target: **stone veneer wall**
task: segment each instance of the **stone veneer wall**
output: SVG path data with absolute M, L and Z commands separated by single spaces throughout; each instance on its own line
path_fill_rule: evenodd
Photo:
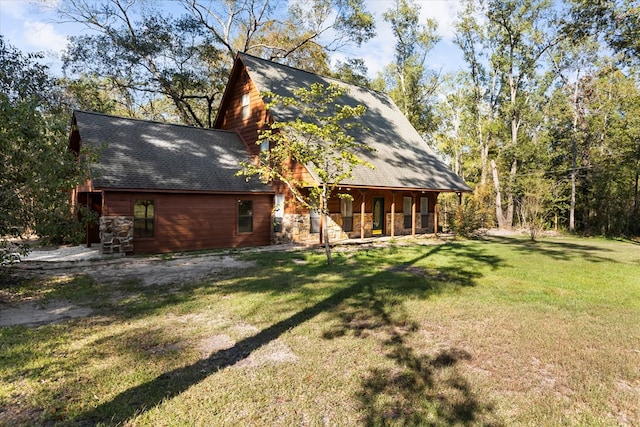
M 282 231 L 272 233 L 272 243 L 277 244 L 295 242 L 317 242 L 319 239 L 318 233 L 310 233 L 310 219 L 309 215 L 294 214 L 296 215 L 285 215 L 282 224 Z M 354 213 L 353 218 L 353 229 L 350 233 L 342 231 L 342 218 L 341 214 L 330 214 L 328 228 L 330 241 L 334 242 L 338 240 L 360 238 L 360 213 Z M 411 234 L 411 228 L 404 228 L 404 218 L 403 213 L 395 213 L 395 236 Z M 428 228 L 421 228 L 421 217 L 417 214 L 416 221 L 416 234 L 423 234 L 433 233 L 433 227 L 434 215 L 430 213 L 428 219 Z M 365 237 L 372 237 L 372 231 L 373 213 L 365 213 Z M 391 214 L 387 212 L 386 216 L 385 235 L 391 236 Z
M 426 229 L 421 227 L 421 218 L 420 214 L 416 214 L 416 234 L 428 234 L 433 233 L 434 214 L 429 212 L 428 216 L 427 225 Z M 394 235 L 411 235 L 411 228 L 404 228 L 404 215 L 401 211 L 400 213 L 395 213 L 394 219 L 395 225 L 395 231 Z M 386 216 L 386 234 L 390 235 L 391 218 L 391 214 L 389 212 Z
M 133 252 L 134 228 L 134 221 L 132 216 L 102 216 L 100 219 L 100 254 L 118 254 L 123 255 L 127 252 Z

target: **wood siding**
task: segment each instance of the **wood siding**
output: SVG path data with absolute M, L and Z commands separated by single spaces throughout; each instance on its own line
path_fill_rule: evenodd
M 267 119 L 267 114 L 263 100 L 255 86 L 244 68 L 238 73 L 230 79 L 231 90 L 227 92 L 228 96 L 224 101 L 224 110 L 220 127 L 221 129 L 237 131 L 246 144 L 251 155 L 259 155 L 259 147 L 256 143 L 258 139 L 258 131 L 265 126 L 264 124 Z M 250 93 L 250 114 L 248 118 L 243 118 L 242 109 L 242 98 L 245 93 Z
M 252 195 L 217 195 L 117 192 L 105 192 L 103 214 L 111 216 L 116 215 L 132 216 L 135 200 L 153 200 L 155 212 L 154 238 L 134 238 L 134 253 L 156 253 L 247 246 L 261 246 L 270 244 L 271 214 L 273 195 L 269 194 Z M 253 233 L 238 233 L 237 228 L 237 208 L 238 200 L 253 200 Z

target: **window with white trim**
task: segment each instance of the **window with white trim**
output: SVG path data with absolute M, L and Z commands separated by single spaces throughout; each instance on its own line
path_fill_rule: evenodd
M 349 232 L 353 231 L 353 200 L 346 198 L 342 198 L 340 203 L 341 207 L 342 224 L 342 228 L 344 232 Z
M 251 114 L 250 105 L 250 93 L 246 93 L 242 95 L 242 106 L 241 111 L 242 119 L 245 120 L 249 118 Z
M 428 198 L 426 197 L 421 197 L 420 200 L 421 225 L 421 228 L 427 228 L 428 226 Z
M 411 197 L 403 197 L 403 204 L 404 224 L 404 228 L 412 228 L 412 208 L 413 198 Z

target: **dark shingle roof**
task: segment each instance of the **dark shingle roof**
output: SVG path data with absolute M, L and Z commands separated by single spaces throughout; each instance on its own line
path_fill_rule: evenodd
M 359 157 L 374 165 L 374 170 L 361 166 L 354 169 L 354 178 L 340 184 L 358 186 L 451 191 L 470 191 L 469 187 L 441 161 L 426 143 L 391 99 L 385 94 L 339 81 L 244 54 L 238 54 L 253 82 L 261 92 L 269 91 L 281 96 L 292 97 L 294 88 L 307 87 L 315 83 L 337 83 L 347 88 L 348 92 L 341 103 L 349 105 L 364 105 L 368 111 L 358 120 L 364 128 L 355 135 L 359 141 L 371 146 L 375 151 L 359 153 Z M 270 110 L 276 120 L 285 121 L 295 118 L 296 111 L 274 107 Z
M 92 181 L 95 188 L 108 189 L 183 190 L 189 191 L 240 192 L 272 192 L 269 187 L 254 180 L 247 182 L 244 177 L 238 177 L 234 174 L 240 169 L 239 162 L 249 158 L 246 148 L 235 132 L 198 128 L 117 117 L 82 111 L 73 111 L 82 145 L 98 149 L 99 161 L 91 167 Z

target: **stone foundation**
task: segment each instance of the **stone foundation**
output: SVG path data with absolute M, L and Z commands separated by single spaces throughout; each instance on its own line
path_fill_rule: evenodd
M 319 233 L 310 233 L 310 215 L 293 214 L 283 216 L 282 222 L 281 231 L 272 231 L 272 244 L 278 244 L 296 242 L 308 242 L 315 243 L 319 242 Z M 333 242 L 346 239 L 357 239 L 361 237 L 360 222 L 361 224 L 361 217 L 360 213 L 354 213 L 353 218 L 353 230 L 349 232 L 342 231 L 343 219 L 340 213 L 330 214 L 328 223 L 329 240 Z M 411 228 L 404 228 L 404 217 L 402 213 L 396 213 L 394 219 L 395 226 L 394 235 L 398 236 L 411 234 Z M 424 234 L 433 233 L 433 226 L 434 216 L 431 212 L 428 217 L 428 222 L 426 228 L 421 227 L 421 216 L 416 216 L 416 234 Z M 365 213 L 364 218 L 364 237 L 372 237 L 373 213 Z M 391 214 L 387 212 L 386 217 L 385 231 L 384 235 L 391 236 Z
M 100 219 L 100 254 L 108 255 L 115 254 L 124 256 L 126 252 L 133 252 L 134 228 L 134 222 L 133 217 L 127 216 L 102 216 Z
M 433 212 L 428 214 L 427 224 L 426 228 L 421 227 L 421 216 L 417 215 L 415 220 L 416 222 L 416 234 L 427 234 L 435 232 L 433 226 L 434 220 L 434 216 Z M 401 213 L 395 213 L 394 218 L 395 227 L 394 230 L 394 235 L 411 235 L 411 228 L 404 228 L 404 215 L 401 211 Z M 389 212 L 386 216 L 386 234 L 391 235 L 390 229 L 391 223 L 391 215 Z

